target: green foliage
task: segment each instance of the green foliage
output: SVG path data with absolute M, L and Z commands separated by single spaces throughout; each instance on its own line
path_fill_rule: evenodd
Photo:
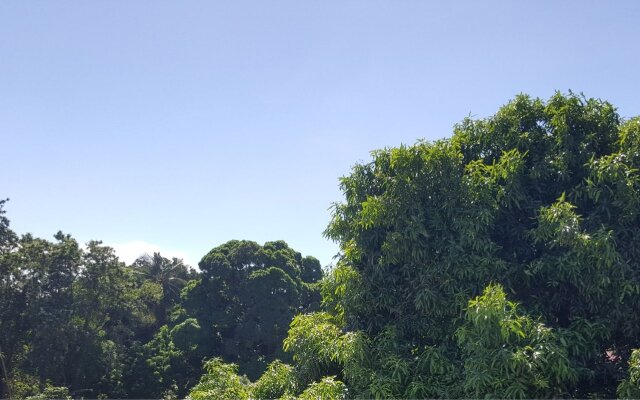
M 344 339 L 341 329 L 335 324 L 335 320 L 327 313 L 315 313 L 297 315 L 292 322 L 288 337 L 284 340 L 284 349 L 293 354 L 293 359 L 296 364 L 296 370 L 297 379 L 303 387 L 312 382 L 320 380 L 324 376 L 336 373 L 339 369 L 339 365 L 342 360 L 342 354 Z
M 163 257 L 158 253 L 154 253 L 153 256 L 146 255 L 136 260 L 132 266 L 132 270 L 137 274 L 140 281 L 140 297 L 144 299 L 155 320 L 156 329 L 167 321 L 168 313 L 171 308 L 179 303 L 181 291 L 188 281 L 196 277 L 194 271 L 187 267 L 180 259 L 174 258 L 170 260 Z
M 187 315 L 196 319 L 207 336 L 202 340 L 201 355 L 205 357 L 220 356 L 239 365 L 240 371 L 253 379 L 257 378 L 264 370 L 268 363 L 278 358 L 286 360 L 288 356 L 282 352 L 282 340 L 286 337 L 289 324 L 296 313 L 309 309 L 319 302 L 317 296 L 318 290 L 312 282 L 320 271 L 318 261 L 312 257 L 303 257 L 283 241 L 267 242 L 262 246 L 250 241 L 231 241 L 211 250 L 201 261 L 202 279 L 186 286 L 183 292 L 183 306 Z
M 25 400 L 71 400 L 68 388 L 64 387 L 58 387 L 52 386 L 47 383 L 44 389 L 41 393 L 31 396 L 26 397 Z
M 35 396 L 41 392 L 41 384 L 38 378 L 32 375 L 27 374 L 18 369 L 14 369 L 8 377 L 8 382 L 7 387 L 10 387 L 10 397 L 8 394 L 7 398 L 18 399 L 23 399 L 29 396 Z
M 6 212 L 3 208 L 9 199 L 0 199 L 0 254 L 6 253 L 14 248 L 18 238 L 16 234 L 9 227 L 10 223 L 7 217 L 5 216 Z
M 157 254 L 140 258 L 130 267 L 121 262 L 110 248 L 92 240 L 83 249 L 71 236 L 58 232 L 51 241 L 13 233 L 3 210 L 7 200 L 0 200 L 0 395 L 8 397 L 153 397 L 178 398 L 190 393 L 190 398 L 349 398 L 568 397 L 639 397 L 639 364 L 640 311 L 640 117 L 623 121 L 610 103 L 577 95 L 557 93 L 546 101 L 519 95 L 487 119 L 463 119 L 450 139 L 374 151 L 370 162 L 358 164 L 340 182 L 345 201 L 335 204 L 326 236 L 340 243 L 341 259 L 324 279 L 318 259 L 302 256 L 281 240 L 263 244 L 234 240 L 212 249 L 200 262 L 198 274 L 176 259 L 169 260 Z M 204 359 L 206 374 L 196 383 Z
M 346 386 L 341 382 L 336 380 L 332 377 L 324 377 L 321 381 L 310 384 L 301 394 L 297 399 L 304 400 L 338 400 L 345 399 L 347 391 Z
M 375 151 L 370 162 L 356 165 L 350 175 L 340 179 L 345 201 L 335 204 L 326 235 L 340 243 L 343 257 L 323 285 L 323 303 L 343 332 L 357 332 L 368 347 L 359 371 L 352 374 L 344 363 L 332 375 L 341 376 L 358 397 L 439 397 L 462 396 L 456 376 L 472 377 L 466 356 L 481 356 L 455 340 L 455 332 L 469 323 L 464 313 L 470 299 L 477 297 L 490 282 L 499 282 L 512 299 L 520 304 L 524 314 L 509 314 L 509 318 L 524 324 L 524 337 L 513 343 L 509 354 L 520 354 L 522 365 L 529 363 L 524 349 L 539 341 L 557 346 L 558 359 L 546 359 L 560 369 L 565 355 L 567 369 L 535 378 L 541 387 L 525 383 L 521 391 L 499 392 L 506 396 L 550 396 L 559 393 L 580 397 L 614 395 L 627 349 L 640 343 L 640 208 L 640 124 L 637 118 L 622 122 L 610 103 L 577 95 L 557 93 L 547 102 L 520 94 L 493 116 L 479 121 L 468 118 L 456 126 L 450 139 Z M 436 353 L 445 372 L 435 383 L 433 374 L 413 361 Z M 474 376 L 495 376 L 485 364 L 479 364 Z M 400 388 L 415 388 L 413 393 L 400 392 Z M 476 393 L 490 393 L 484 385 Z M 384 346 L 390 336 L 393 347 Z M 536 324 L 546 327 L 538 333 Z M 437 390 L 423 391 L 426 386 Z
M 234 364 L 225 364 L 220 358 L 215 358 L 205 362 L 205 374 L 201 377 L 200 381 L 190 392 L 187 398 L 193 400 L 207 400 L 211 399 L 234 400 L 249 399 L 249 392 L 247 387 L 248 381 L 237 375 L 237 366 Z
M 273 399 L 291 396 L 295 393 L 295 379 L 293 375 L 293 367 L 276 360 L 269 365 L 263 374 L 251 387 L 251 398 L 256 399 Z
M 294 373 L 297 388 L 302 388 L 327 376 L 338 375 L 357 395 L 369 398 L 405 398 L 450 397 L 457 393 L 452 385 L 459 375 L 440 349 L 429 347 L 415 349 L 402 343 L 397 336 L 397 332 L 393 326 L 387 326 L 380 335 L 372 339 L 362 332 L 344 332 L 337 324 L 337 319 L 327 313 L 316 313 L 304 315 L 298 315 L 291 324 L 289 335 L 284 343 L 285 349 L 293 354 L 295 365 Z M 420 379 L 411 379 L 419 375 Z
M 263 246 L 249 241 L 232 241 L 214 249 L 201 261 L 202 274 L 197 274 L 177 259 L 168 260 L 159 254 L 140 257 L 130 267 L 119 261 L 112 249 L 96 241 L 88 242 L 84 251 L 69 235 L 57 233 L 53 242 L 26 235 L 19 239 L 9 228 L 9 221 L 4 215 L 4 199 L 0 204 L 0 315 L 3 333 L 0 337 L 0 392 L 9 397 L 42 396 L 45 383 L 52 387 L 67 387 L 74 397 L 183 397 L 196 382 L 203 360 L 217 355 L 239 363 L 241 371 L 256 377 L 276 358 L 291 359 L 282 350 L 282 343 L 294 314 L 320 306 L 319 281 L 322 272 L 318 260 L 312 257 L 303 257 L 282 241 L 268 242 Z M 259 382 L 263 392 L 274 389 L 278 376 L 286 367 L 275 362 L 270 370 L 274 375 Z M 293 391 L 292 387 L 282 386 L 283 394 Z
M 159 386 L 147 361 L 153 346 L 143 346 L 153 335 L 154 326 L 157 322 L 156 312 L 164 297 L 162 282 L 150 277 L 144 278 L 118 260 L 112 249 L 94 241 L 88 243 L 84 251 L 71 236 L 58 232 L 52 242 L 26 235 L 19 238 L 8 229 L 8 220 L 0 214 L 4 247 L 0 251 L 0 322 L 3 332 L 0 336 L 1 372 L 1 390 L 7 397 L 22 398 L 28 396 L 55 396 L 46 388 L 65 387 L 75 397 L 145 397 L 162 394 L 155 389 Z
M 302 259 L 301 270 L 301 277 L 302 281 L 310 283 L 316 282 L 320 280 L 323 275 L 321 266 L 319 260 L 311 256 L 307 256 Z
M 360 305 L 364 308 L 358 312 L 365 312 L 367 301 L 374 301 L 374 296 L 370 293 L 365 291 L 362 285 L 360 274 L 355 269 L 343 264 L 339 264 L 322 282 L 321 286 L 322 302 L 323 306 L 333 314 L 341 325 L 348 325 L 355 324 L 356 320 L 347 320 L 345 319 L 359 313 L 352 308 Z M 346 310 L 350 310 L 350 313 L 346 314 Z
M 640 398 L 640 349 L 634 349 L 629 360 L 628 378 L 623 380 L 619 385 L 617 391 L 618 398 L 632 399 L 633 398 Z
M 539 322 L 518 313 L 516 304 L 508 301 L 501 285 L 489 285 L 482 295 L 470 301 L 466 314 L 466 322 L 456 333 L 464 358 L 464 379 L 463 384 L 466 396 L 477 398 L 483 397 L 496 398 L 545 398 L 566 395 L 568 389 L 575 380 L 575 373 L 569 364 L 566 351 L 562 346 L 556 333 Z

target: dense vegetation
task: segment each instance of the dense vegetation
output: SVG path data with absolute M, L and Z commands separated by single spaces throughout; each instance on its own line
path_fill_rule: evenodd
M 158 255 L 143 258 L 128 267 L 118 261 L 111 250 L 93 241 L 83 251 L 68 235 L 58 234 L 54 243 L 12 233 L 3 215 L 0 225 L 0 311 L 4 393 L 13 395 L 151 397 L 189 394 L 192 399 L 280 398 L 585 397 L 640 397 L 640 300 L 640 118 L 622 120 L 610 103 L 559 92 L 546 102 L 520 94 L 489 119 L 463 119 L 449 139 L 375 151 L 370 162 L 357 165 L 340 183 L 346 199 L 336 205 L 325 235 L 341 244 L 339 263 L 323 279 L 318 260 L 302 257 L 283 242 L 257 243 L 236 240 L 214 249 L 200 261 L 200 273 Z
M 128 266 L 118 260 L 112 249 L 90 241 L 84 250 L 68 235 L 57 233 L 54 243 L 27 235 L 18 238 L 11 230 L 3 209 L 5 201 L 0 201 L 0 360 L 2 397 L 22 398 L 33 395 L 39 398 L 82 397 L 139 398 L 184 397 L 190 387 L 197 383 L 202 370 L 202 361 L 216 356 L 239 364 L 241 372 L 252 377 L 259 376 L 267 364 L 276 358 L 289 361 L 290 357 L 282 352 L 281 343 L 295 314 L 316 309 L 320 299 L 317 283 L 322 273 L 319 261 L 312 257 L 303 257 L 282 241 L 269 242 L 262 246 L 250 241 L 232 241 L 213 249 L 201 260 L 199 274 L 176 259 L 169 260 L 158 254 L 143 257 Z

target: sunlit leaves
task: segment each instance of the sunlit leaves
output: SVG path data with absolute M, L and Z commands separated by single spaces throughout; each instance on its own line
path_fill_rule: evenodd
M 628 378 L 623 380 L 618 387 L 617 393 L 620 398 L 640 398 L 640 349 L 634 349 L 629 360 L 628 371 Z
M 300 400 L 341 400 L 347 398 L 347 389 L 344 383 L 337 380 L 333 377 L 324 377 L 319 382 L 315 382 L 309 385 L 297 398 Z
M 308 383 L 318 380 L 323 376 L 328 375 L 338 368 L 341 354 L 340 342 L 342 335 L 342 331 L 336 324 L 332 316 L 326 313 L 315 313 L 296 316 L 291 324 L 288 337 L 284 340 L 284 350 L 293 354 L 293 359 L 296 363 L 296 372 L 300 377 L 300 381 Z
M 547 397 L 562 395 L 575 380 L 575 374 L 570 365 L 566 352 L 556 334 L 547 327 L 518 312 L 516 304 L 508 301 L 501 286 L 497 285 L 489 285 L 482 295 L 470 301 L 466 314 L 466 323 L 455 333 L 464 353 L 464 388 L 468 397 L 512 398 Z
M 623 123 L 610 103 L 570 93 L 557 93 L 546 102 L 521 94 L 500 109 L 494 116 L 479 120 L 468 118 L 456 126 L 451 139 L 373 151 L 371 162 L 356 165 L 350 175 L 340 179 L 346 201 L 334 205 L 333 218 L 325 234 L 340 243 L 343 257 L 323 288 L 324 304 L 346 330 L 365 333 L 368 357 L 358 375 L 344 380 L 366 396 L 407 396 L 396 388 L 403 386 L 426 396 L 450 396 L 456 391 L 447 389 L 446 378 L 429 385 L 442 389 L 437 395 L 423 390 L 432 375 L 414 368 L 410 356 L 423 348 L 445 349 L 440 353 L 454 365 L 463 359 L 452 339 L 463 322 L 467 300 L 479 295 L 489 282 L 499 282 L 528 315 L 526 327 L 518 316 L 502 328 L 520 340 L 538 337 L 531 332 L 538 318 L 561 339 L 568 362 L 580 373 L 578 380 L 566 379 L 561 383 L 535 374 L 502 389 L 501 396 L 520 397 L 538 393 L 558 393 L 568 390 L 566 382 L 575 382 L 574 393 L 610 396 L 616 383 L 607 373 L 621 360 L 603 358 L 607 349 L 637 345 L 640 332 L 637 311 L 640 307 L 640 184 L 640 124 L 637 118 Z M 511 351 L 511 360 L 527 366 L 534 354 L 522 342 Z M 393 350 L 377 347 L 391 330 L 395 335 Z
M 231 400 L 240 400 L 249 398 L 249 391 L 247 387 L 248 382 L 237 375 L 237 366 L 233 364 L 225 364 L 220 358 L 215 358 L 205 362 L 205 374 L 201 377 L 200 382 L 189 392 L 188 399 L 195 400 L 208 400 L 212 399 Z
M 293 396 L 296 390 L 296 384 L 293 369 L 292 367 L 277 360 L 269 365 L 263 374 L 251 387 L 251 398 L 256 399 L 275 399 L 289 396 Z

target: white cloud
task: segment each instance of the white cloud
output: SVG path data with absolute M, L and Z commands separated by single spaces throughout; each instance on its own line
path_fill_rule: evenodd
M 130 264 L 142 255 L 147 254 L 152 255 L 156 252 L 160 253 L 163 257 L 171 259 L 173 257 L 181 259 L 187 264 L 196 267 L 198 263 L 194 263 L 189 258 L 187 254 L 183 252 L 168 249 L 164 249 L 157 245 L 138 240 L 128 242 L 108 245 L 115 250 L 116 255 L 123 261 L 128 264 Z

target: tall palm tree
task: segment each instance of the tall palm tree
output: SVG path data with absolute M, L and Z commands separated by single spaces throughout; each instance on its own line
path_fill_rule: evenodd
M 167 311 L 180 300 L 180 292 L 192 275 L 192 270 L 180 259 L 174 257 L 170 260 L 164 257 L 159 253 L 155 252 L 152 256 L 146 254 L 137 259 L 133 264 L 133 269 L 146 280 L 156 283 L 162 288 L 162 298 L 160 302 L 153 307 L 155 315 L 159 325 L 163 325 L 166 319 Z

